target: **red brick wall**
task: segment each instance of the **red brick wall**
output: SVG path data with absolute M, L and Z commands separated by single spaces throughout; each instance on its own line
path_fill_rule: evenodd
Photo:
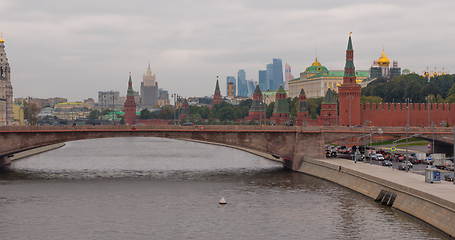
M 409 109 L 407 103 L 382 103 L 378 104 L 372 103 L 367 103 L 365 104 L 361 104 L 361 120 L 363 125 L 382 126 L 407 126 L 409 118 L 409 122 L 410 126 L 417 126 L 426 127 L 431 126 L 431 122 L 436 126 L 441 126 L 441 123 L 445 122 L 449 124 L 449 126 L 455 126 L 455 104 L 439 103 L 430 104 L 420 103 L 413 103 L 409 104 Z

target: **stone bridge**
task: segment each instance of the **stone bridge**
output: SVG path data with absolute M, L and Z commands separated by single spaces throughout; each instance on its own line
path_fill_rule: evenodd
M 374 136 L 388 136 L 396 138 L 415 135 L 424 138 L 434 138 L 439 142 L 446 144 L 453 144 L 453 134 L 451 128 L 434 128 L 430 129 L 422 128 L 375 128 L 371 127 L 359 128 L 337 127 L 295 127 L 273 126 L 244 126 L 240 125 L 232 126 L 220 125 L 218 126 L 193 126 L 189 127 L 177 126 L 136 127 L 132 128 L 124 126 L 81 127 L 39 128 L 6 128 L 0 129 L 0 165 L 6 164 L 8 157 L 18 152 L 46 145 L 77 140 L 86 139 L 120 137 L 156 137 L 180 139 L 190 139 L 236 146 L 252 149 L 280 156 L 285 160 L 285 166 L 294 169 L 298 169 L 305 158 L 324 158 L 324 144 L 335 143 L 346 143 L 357 143 L 363 139 Z

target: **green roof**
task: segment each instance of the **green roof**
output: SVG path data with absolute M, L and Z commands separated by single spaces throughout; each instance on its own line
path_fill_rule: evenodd
M 329 70 L 324 66 L 310 66 L 307 68 L 306 69 L 304 73 L 317 74 L 328 74 L 329 72 Z

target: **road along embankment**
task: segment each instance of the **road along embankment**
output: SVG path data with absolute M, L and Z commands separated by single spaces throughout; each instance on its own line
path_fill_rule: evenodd
M 439 229 L 451 236 L 455 238 L 455 184 L 443 181 L 444 182 L 432 184 L 425 183 L 424 176 L 381 166 L 364 163 L 354 163 L 353 161 L 342 159 L 305 159 L 301 167 L 298 171 L 333 182 L 368 196 L 387 206 L 393 207 L 418 218 Z

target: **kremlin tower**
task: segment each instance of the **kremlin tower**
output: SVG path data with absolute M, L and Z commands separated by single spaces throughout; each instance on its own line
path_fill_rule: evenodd
M 134 125 L 136 122 L 136 105 L 134 97 L 134 91 L 132 87 L 132 85 L 131 72 L 129 76 L 127 95 L 126 100 L 124 104 L 124 120 L 126 125 Z
M 219 85 L 218 75 L 217 78 L 215 90 L 213 97 L 212 105 L 216 105 L 222 103 L 223 101 L 220 90 Z
M 263 102 L 263 96 L 261 91 L 258 84 L 257 86 L 256 84 L 256 88 L 253 94 L 252 104 L 249 111 L 248 115 L 245 120 L 254 121 L 252 120 L 260 121 L 265 120 L 266 116 L 265 112 L 266 108 L 264 103 Z
M 296 120 L 296 125 L 301 126 L 306 125 L 307 121 L 309 118 L 309 109 L 310 107 L 308 102 L 306 96 L 304 89 L 302 88 L 299 95 L 299 103 L 297 115 Z
M 346 52 L 346 60 L 344 72 L 343 82 L 339 88 L 339 125 L 346 126 L 354 126 L 361 125 L 360 101 L 361 95 L 361 86 L 358 84 L 356 82 L 355 68 L 353 60 L 353 49 L 352 45 L 351 34 L 349 36 L 347 49 Z
M 290 114 L 289 107 L 289 103 L 287 99 L 287 95 L 286 92 L 282 86 L 280 86 L 280 87 L 276 93 L 275 102 L 273 111 L 271 119 L 274 123 L 278 125 L 282 125 L 286 124 L 287 121 L 289 121 L 289 112 Z
M 8 62 L 8 58 L 6 57 L 5 48 L 5 41 L 0 35 L 0 126 L 12 125 L 13 120 L 13 91 L 10 79 L 10 67 Z

